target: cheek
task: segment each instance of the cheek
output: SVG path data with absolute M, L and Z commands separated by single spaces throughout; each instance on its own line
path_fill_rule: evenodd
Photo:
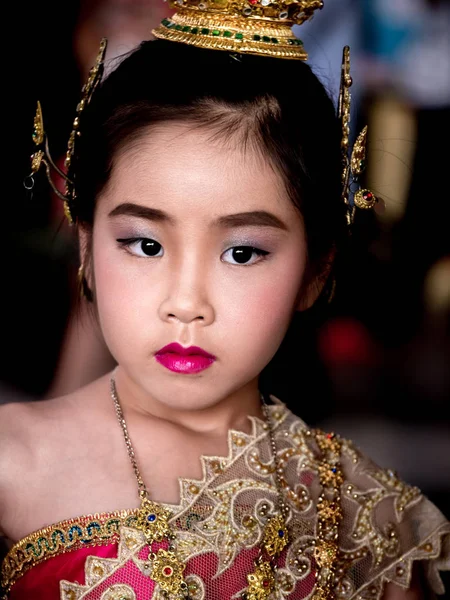
M 233 329 L 242 332 L 249 341 L 264 341 L 270 344 L 276 344 L 281 343 L 295 311 L 305 269 L 305 262 L 300 251 L 298 254 L 294 253 L 269 269 L 262 265 L 261 270 L 261 276 L 251 276 L 242 280 L 241 285 L 236 287 L 227 294 L 224 289 L 223 297 L 229 299 L 226 320 Z M 256 272 L 261 267 L 255 265 Z
M 112 248 L 99 243 L 93 252 L 95 284 L 95 294 L 100 323 L 107 345 L 121 339 L 130 344 L 136 339 L 143 330 L 142 324 L 150 317 L 148 308 L 154 303 L 155 286 L 148 285 L 145 277 L 139 276 L 136 270 L 130 269 L 125 256 L 118 255 L 117 248 Z

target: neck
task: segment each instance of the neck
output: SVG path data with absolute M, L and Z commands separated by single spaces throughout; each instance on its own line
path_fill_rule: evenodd
M 253 416 L 264 418 L 261 406 L 261 399 L 257 379 L 251 381 L 241 388 L 225 396 L 215 398 L 213 404 L 203 408 L 195 409 L 186 409 L 166 403 L 145 390 L 122 369 L 118 367 L 112 375 L 116 385 L 116 392 L 125 415 L 132 415 L 147 419 L 167 422 L 193 433 L 218 436 L 226 434 L 230 428 L 250 433 L 251 426 L 248 417 Z

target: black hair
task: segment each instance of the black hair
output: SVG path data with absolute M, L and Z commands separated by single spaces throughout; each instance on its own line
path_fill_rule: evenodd
M 345 206 L 341 199 L 341 131 L 335 108 L 323 85 L 305 62 L 250 55 L 238 55 L 223 51 L 202 49 L 173 42 L 155 40 L 142 43 L 137 49 L 123 59 L 98 88 L 83 116 L 75 166 L 77 199 L 74 208 L 79 225 L 89 229 L 93 222 L 96 199 L 109 180 L 117 152 L 159 124 L 169 122 L 186 122 L 206 130 L 216 139 L 258 149 L 281 176 L 291 200 L 302 214 L 307 235 L 309 272 L 316 276 L 324 267 L 324 261 L 345 242 L 348 230 L 345 217 Z

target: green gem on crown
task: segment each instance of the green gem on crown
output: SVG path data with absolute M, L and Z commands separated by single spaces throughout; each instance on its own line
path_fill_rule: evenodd
M 244 40 L 244 33 L 240 32 L 234 33 L 228 30 L 223 31 L 223 32 L 217 29 L 211 30 L 209 28 L 189 27 L 191 26 L 177 24 L 169 19 L 165 18 L 161 22 L 161 24 L 169 29 L 173 29 L 186 33 L 208 35 L 212 35 L 216 37 L 222 36 L 226 38 L 231 38 L 233 37 L 237 40 Z M 262 36 L 255 33 L 252 37 L 253 41 L 277 44 L 279 43 L 279 39 L 274 37 Z M 302 45 L 301 40 L 295 39 L 288 39 L 288 43 L 292 45 Z

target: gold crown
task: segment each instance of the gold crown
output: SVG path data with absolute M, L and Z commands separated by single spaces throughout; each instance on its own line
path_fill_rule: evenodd
M 311 18 L 315 10 L 323 8 L 323 0 L 170 0 L 169 4 L 177 11 L 171 18 L 164 19 L 152 33 L 158 38 L 179 42 L 204 48 L 251 54 L 264 55 L 280 58 L 306 60 L 308 56 L 301 41 L 292 32 L 292 25 L 300 25 Z

